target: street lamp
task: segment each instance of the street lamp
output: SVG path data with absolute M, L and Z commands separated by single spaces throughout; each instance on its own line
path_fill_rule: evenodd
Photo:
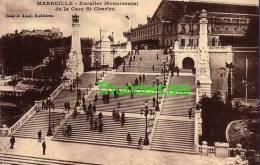
M 103 68 L 102 66 L 103 72 L 103 77 L 105 73 L 104 74 L 105 63 L 104 62 L 105 54 L 103 54 Z
M 166 60 L 164 58 L 163 63 L 163 67 L 164 81 L 164 85 L 166 85 Z
M 148 130 L 148 118 L 147 120 L 149 111 L 148 103 L 146 100 L 144 107 L 145 105 L 144 109 L 141 109 L 141 114 L 144 110 L 144 114 L 146 119 L 146 125 L 145 134 L 144 145 L 149 145 Z
M 95 62 L 96 70 L 96 84 L 98 81 L 97 75 L 98 65 L 98 61 L 97 57 Z
M 123 68 L 123 72 L 125 72 L 125 66 L 126 62 L 124 57 L 123 61 L 124 59 L 123 64 L 124 62 Z
M 78 86 L 79 80 L 79 75 L 80 74 L 76 73 L 76 96 L 77 94 L 76 98 L 77 98 L 76 102 L 76 106 L 79 106 L 79 92 L 78 94 L 79 88 L 79 84 Z
M 114 63 L 114 55 L 116 52 L 115 47 L 112 48 L 113 60 L 113 70 L 115 68 Z
M 226 63 L 226 68 L 228 68 L 229 69 L 228 76 L 227 84 L 228 86 L 227 101 L 228 108 L 231 108 L 232 106 L 231 99 L 232 101 L 231 90 L 231 81 L 232 83 L 231 77 L 232 69 L 234 68 L 234 64 L 232 62 L 230 63 Z
M 50 117 L 50 111 L 52 104 L 50 97 L 48 97 L 47 100 L 46 106 L 48 109 L 49 116 L 48 127 L 47 136 L 51 136 L 54 134 L 52 132 L 50 120 L 51 120 Z
M 156 81 L 152 83 L 155 84 L 156 84 L 156 94 L 157 98 L 156 96 L 156 102 L 155 111 L 160 111 L 159 104 L 159 95 L 158 88 L 160 84 L 161 84 L 163 83 L 159 81 L 159 78 L 157 74 Z

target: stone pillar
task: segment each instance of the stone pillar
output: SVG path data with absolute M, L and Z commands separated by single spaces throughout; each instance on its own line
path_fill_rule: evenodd
M 198 109 L 194 109 L 194 113 L 195 125 L 194 140 L 194 144 L 197 145 L 199 144 L 199 138 L 202 134 L 202 124 L 201 111 L 200 109 L 196 110 Z
M 228 157 L 228 150 L 229 146 L 228 143 L 215 142 L 216 153 L 216 157 Z
M 80 33 L 79 29 L 80 27 L 79 20 L 79 16 L 75 14 L 76 15 L 72 15 L 72 30 L 71 45 L 71 49 L 69 54 L 69 58 L 66 63 L 66 67 L 67 67 L 64 73 L 64 77 L 68 78 L 66 79 L 74 78 L 77 72 L 79 74 L 83 73 L 84 69 L 82 58 L 81 47 L 80 37 Z
M 199 42 L 197 62 L 196 76 L 196 80 L 199 80 L 200 82 L 200 96 L 204 94 L 210 97 L 211 95 L 211 86 L 212 82 L 210 76 L 209 56 L 208 47 L 208 25 L 207 14 L 206 10 L 202 10 L 201 14 L 200 25 L 199 38 Z

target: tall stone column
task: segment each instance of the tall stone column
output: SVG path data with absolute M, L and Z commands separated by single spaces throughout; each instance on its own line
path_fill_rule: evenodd
M 212 82 L 210 76 L 209 56 L 208 47 L 208 25 L 207 14 L 206 10 L 202 10 L 201 15 L 200 23 L 199 40 L 199 44 L 197 57 L 198 67 L 197 65 L 196 75 L 197 75 L 196 79 L 200 82 L 200 86 L 199 91 L 200 96 L 205 94 L 206 95 L 210 97 L 211 95 L 211 86 Z
M 72 28 L 71 45 L 71 49 L 69 54 L 69 58 L 66 63 L 67 68 L 66 69 L 63 76 L 69 79 L 72 77 L 75 77 L 76 73 L 80 73 L 79 74 L 83 73 L 84 69 L 82 58 L 81 48 L 80 35 L 80 30 L 79 32 L 80 27 L 79 20 L 79 16 L 75 14 L 73 15 L 72 16 Z

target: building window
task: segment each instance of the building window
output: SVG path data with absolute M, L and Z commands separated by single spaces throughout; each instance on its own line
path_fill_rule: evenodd
M 228 31 L 228 27 L 225 27 L 225 31 Z
M 216 31 L 220 31 L 220 27 L 218 25 L 216 28 Z
M 181 39 L 181 46 L 185 46 L 185 39 Z
M 171 39 L 170 42 L 170 46 L 174 45 L 173 44 L 173 39 Z
M 226 23 L 230 23 L 230 19 L 224 19 L 223 22 Z
M 242 31 L 245 32 L 247 30 L 244 28 L 242 28 Z
M 185 25 L 182 25 L 181 28 L 181 33 L 184 34 L 186 33 Z
M 159 33 L 159 27 L 157 25 L 157 33 Z
M 238 23 L 240 21 L 237 19 L 232 19 L 232 23 Z
M 221 19 L 219 18 L 217 18 L 213 21 L 216 23 L 220 23 L 221 21 Z
M 235 26 L 234 31 L 237 31 L 237 28 Z
M 189 39 L 189 46 L 193 46 L 193 39 Z

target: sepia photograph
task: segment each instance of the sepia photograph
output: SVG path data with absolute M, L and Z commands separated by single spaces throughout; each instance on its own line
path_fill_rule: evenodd
M 0 0 L 0 165 L 260 165 L 259 55 L 259 0 L 86 0 Z

